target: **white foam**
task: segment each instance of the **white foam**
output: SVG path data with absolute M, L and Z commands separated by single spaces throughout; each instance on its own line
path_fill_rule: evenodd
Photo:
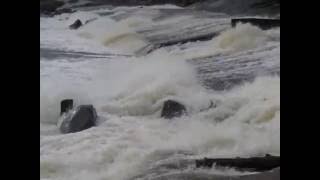
M 255 26 L 248 24 L 237 24 L 236 28 L 231 28 L 221 32 L 218 36 L 209 41 L 190 43 L 183 46 L 189 47 L 182 51 L 179 47 L 176 49 L 171 49 L 170 52 L 185 59 L 189 59 L 198 58 L 217 55 L 225 55 L 239 53 L 256 49 L 261 48 L 265 48 L 271 45 L 278 45 L 280 38 L 280 29 L 278 28 L 273 29 L 264 31 Z
M 158 50 L 146 56 L 140 57 L 112 57 L 105 59 L 86 58 L 45 60 L 40 60 L 40 179 L 55 180 L 79 180 L 94 179 L 123 180 L 131 178 L 143 172 L 147 174 L 149 168 L 154 166 L 160 160 L 172 158 L 179 151 L 189 152 L 189 155 L 183 154 L 181 158 L 226 157 L 264 155 L 265 153 L 280 154 L 280 77 L 276 76 L 266 77 L 259 77 L 252 82 L 244 84 L 229 91 L 223 92 L 210 91 L 202 87 L 197 78 L 197 74 L 193 66 L 186 61 L 187 57 L 191 57 L 191 50 L 198 57 L 217 52 L 224 53 L 229 56 L 235 56 L 242 51 L 252 50 L 254 54 L 266 47 L 270 42 L 278 44 L 279 30 L 262 31 L 247 25 L 240 25 L 235 28 L 222 33 L 219 37 L 208 42 L 198 43 L 196 47 L 173 51 L 169 52 L 163 49 Z M 140 37 L 136 37 L 135 28 L 150 21 L 135 17 L 116 22 L 104 17 L 93 21 L 77 31 L 69 31 L 64 20 L 59 21 L 57 17 L 41 19 L 41 42 L 49 47 L 61 48 L 66 46 L 70 49 L 84 49 L 90 52 L 104 51 L 115 52 L 109 48 L 129 51 L 140 45 L 133 44 L 126 46 L 130 39 L 137 42 L 145 40 Z M 58 119 L 60 101 L 65 98 L 74 98 L 77 104 L 92 103 L 97 109 L 100 120 L 98 126 L 76 133 L 61 135 L 55 125 Z M 161 103 L 167 99 L 172 99 L 182 102 L 187 108 L 188 116 L 170 120 L 160 118 Z M 232 170 L 220 171 L 216 169 L 204 170 L 213 174 L 238 174 Z M 217 107 L 204 111 L 210 104 L 210 100 L 216 103 Z M 272 56 L 278 56 L 279 49 L 267 52 Z M 103 45 L 107 41 L 107 46 Z

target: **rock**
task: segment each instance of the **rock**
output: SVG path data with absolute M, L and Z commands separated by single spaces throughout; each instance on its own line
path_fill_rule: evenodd
M 232 19 L 231 21 L 232 27 L 234 27 L 239 23 L 249 23 L 253 25 L 257 26 L 262 29 L 265 30 L 275 27 L 280 27 L 280 19 L 267 19 L 251 18 L 243 18 L 239 19 Z
M 58 125 L 61 132 L 62 133 L 72 133 L 81 131 L 92 127 L 96 125 L 97 116 L 95 108 L 91 105 L 80 105 L 73 109 L 68 109 L 72 106 L 70 106 L 71 101 L 69 99 L 61 102 L 61 106 L 62 104 L 61 110 L 62 114 L 59 120 Z
M 74 23 L 69 26 L 70 29 L 77 29 L 82 26 L 82 23 L 78 18 Z
M 191 37 L 187 37 L 182 39 L 177 40 L 173 40 L 165 42 L 162 43 L 157 46 L 159 46 L 158 48 L 169 46 L 175 45 L 178 44 L 183 44 L 191 42 L 203 41 L 207 41 L 210 40 L 220 34 L 218 32 L 214 32 L 212 33 L 205 34 L 203 35 L 199 35 Z
M 40 0 L 40 14 L 46 14 L 48 15 L 52 13 L 58 8 L 65 4 L 65 3 L 61 1 L 51 0 Z
M 280 156 L 275 156 L 267 155 L 264 157 L 260 157 L 242 158 L 236 157 L 238 158 L 221 158 L 216 159 L 206 158 L 198 160 L 196 160 L 196 166 L 197 168 L 202 167 L 207 167 L 211 168 L 214 163 L 216 166 L 225 167 L 232 167 L 241 171 L 266 171 L 271 170 L 275 168 L 280 167 Z
M 178 102 L 172 100 L 168 100 L 164 102 L 163 108 L 161 113 L 161 117 L 168 119 L 174 118 L 175 117 L 179 117 L 185 114 L 186 114 L 186 110 L 185 106 L 181 104 Z

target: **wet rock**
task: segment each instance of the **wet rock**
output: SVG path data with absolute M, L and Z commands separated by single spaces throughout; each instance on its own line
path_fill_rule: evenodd
M 68 99 L 61 102 L 61 112 L 62 114 L 59 121 L 58 125 L 61 132 L 62 133 L 72 133 L 81 131 L 92 127 L 96 125 L 97 116 L 95 108 L 91 105 L 80 105 L 75 108 L 72 109 L 71 100 Z
M 231 21 L 232 27 L 234 27 L 239 23 L 249 23 L 255 26 L 257 26 L 262 29 L 265 30 L 276 27 L 280 27 L 280 19 L 268 19 L 250 18 L 242 18 L 238 19 L 232 19 Z
M 175 117 L 179 117 L 185 114 L 186 114 L 186 110 L 185 106 L 181 104 L 178 102 L 172 100 L 168 100 L 164 102 L 163 108 L 161 113 L 161 117 L 168 119 L 174 118 Z
M 160 45 L 159 43 L 159 48 L 163 47 L 170 46 L 178 44 L 183 44 L 191 42 L 204 41 L 206 41 L 211 40 L 211 39 L 219 34 L 218 32 L 212 32 L 214 33 L 203 34 L 205 35 L 200 35 L 192 37 L 188 37 L 181 39 L 177 40 L 173 40 L 161 43 Z
M 196 160 L 196 168 L 205 167 L 211 168 L 214 164 L 215 165 L 219 167 L 231 167 L 241 171 L 266 171 L 271 170 L 275 168 L 280 167 L 280 156 L 275 156 L 267 155 L 264 157 L 260 157 L 242 158 L 236 157 L 238 158 L 216 158 L 218 159 L 207 158 Z
M 69 26 L 70 29 L 77 29 L 82 26 L 82 23 L 78 18 L 74 23 Z

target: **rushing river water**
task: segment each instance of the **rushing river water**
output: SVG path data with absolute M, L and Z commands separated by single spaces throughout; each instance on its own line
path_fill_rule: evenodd
M 192 11 L 170 5 L 144 7 L 103 7 L 83 9 L 73 13 L 40 18 L 40 153 L 41 180 L 83 180 L 172 179 L 205 179 L 213 176 L 244 174 L 233 169 L 196 169 L 193 160 L 197 158 L 212 157 L 258 156 L 268 153 L 280 156 L 280 27 L 264 31 L 250 24 L 240 24 L 232 29 L 229 21 L 232 17 L 225 14 L 200 11 Z M 97 126 L 77 133 L 67 134 L 60 134 L 56 125 L 59 117 L 59 103 L 64 98 L 74 98 L 77 104 L 91 103 L 96 107 L 99 117 Z M 170 120 L 159 118 L 163 102 L 168 99 L 177 100 L 186 106 L 189 115 Z M 160 44 L 207 34 L 217 34 L 206 41 L 198 41 L 159 47 Z M 67 27 L 77 19 L 90 22 L 76 30 L 71 30 Z M 212 100 L 218 106 L 207 110 Z M 152 46 L 150 53 L 143 51 Z

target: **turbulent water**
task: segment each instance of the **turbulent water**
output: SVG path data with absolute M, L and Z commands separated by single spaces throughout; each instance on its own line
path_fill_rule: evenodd
M 179 179 L 177 174 L 184 174 L 180 179 L 203 179 L 216 175 L 237 175 L 242 173 L 232 169 L 195 169 L 194 159 L 208 157 L 260 156 L 268 153 L 280 156 L 280 27 L 264 31 L 248 24 L 240 24 L 232 29 L 230 25 L 230 16 L 219 13 L 194 12 L 169 5 L 145 7 L 122 7 L 114 8 L 106 7 L 82 9 L 74 13 L 40 18 L 40 178 L 44 180 L 116 180 L 139 179 Z M 92 104 L 96 107 L 99 118 L 97 126 L 77 133 L 67 134 L 60 134 L 56 126 L 59 116 L 59 103 L 64 98 L 74 98 L 77 104 Z M 171 120 L 159 118 L 163 102 L 168 99 L 173 99 L 185 104 L 189 115 Z M 148 54 L 143 51 L 146 47 L 153 47 L 164 42 L 207 33 L 219 33 L 209 41 L 192 42 L 154 49 Z M 77 19 L 89 22 L 77 30 L 71 30 L 67 27 Z M 217 106 L 208 110 L 212 100 Z

